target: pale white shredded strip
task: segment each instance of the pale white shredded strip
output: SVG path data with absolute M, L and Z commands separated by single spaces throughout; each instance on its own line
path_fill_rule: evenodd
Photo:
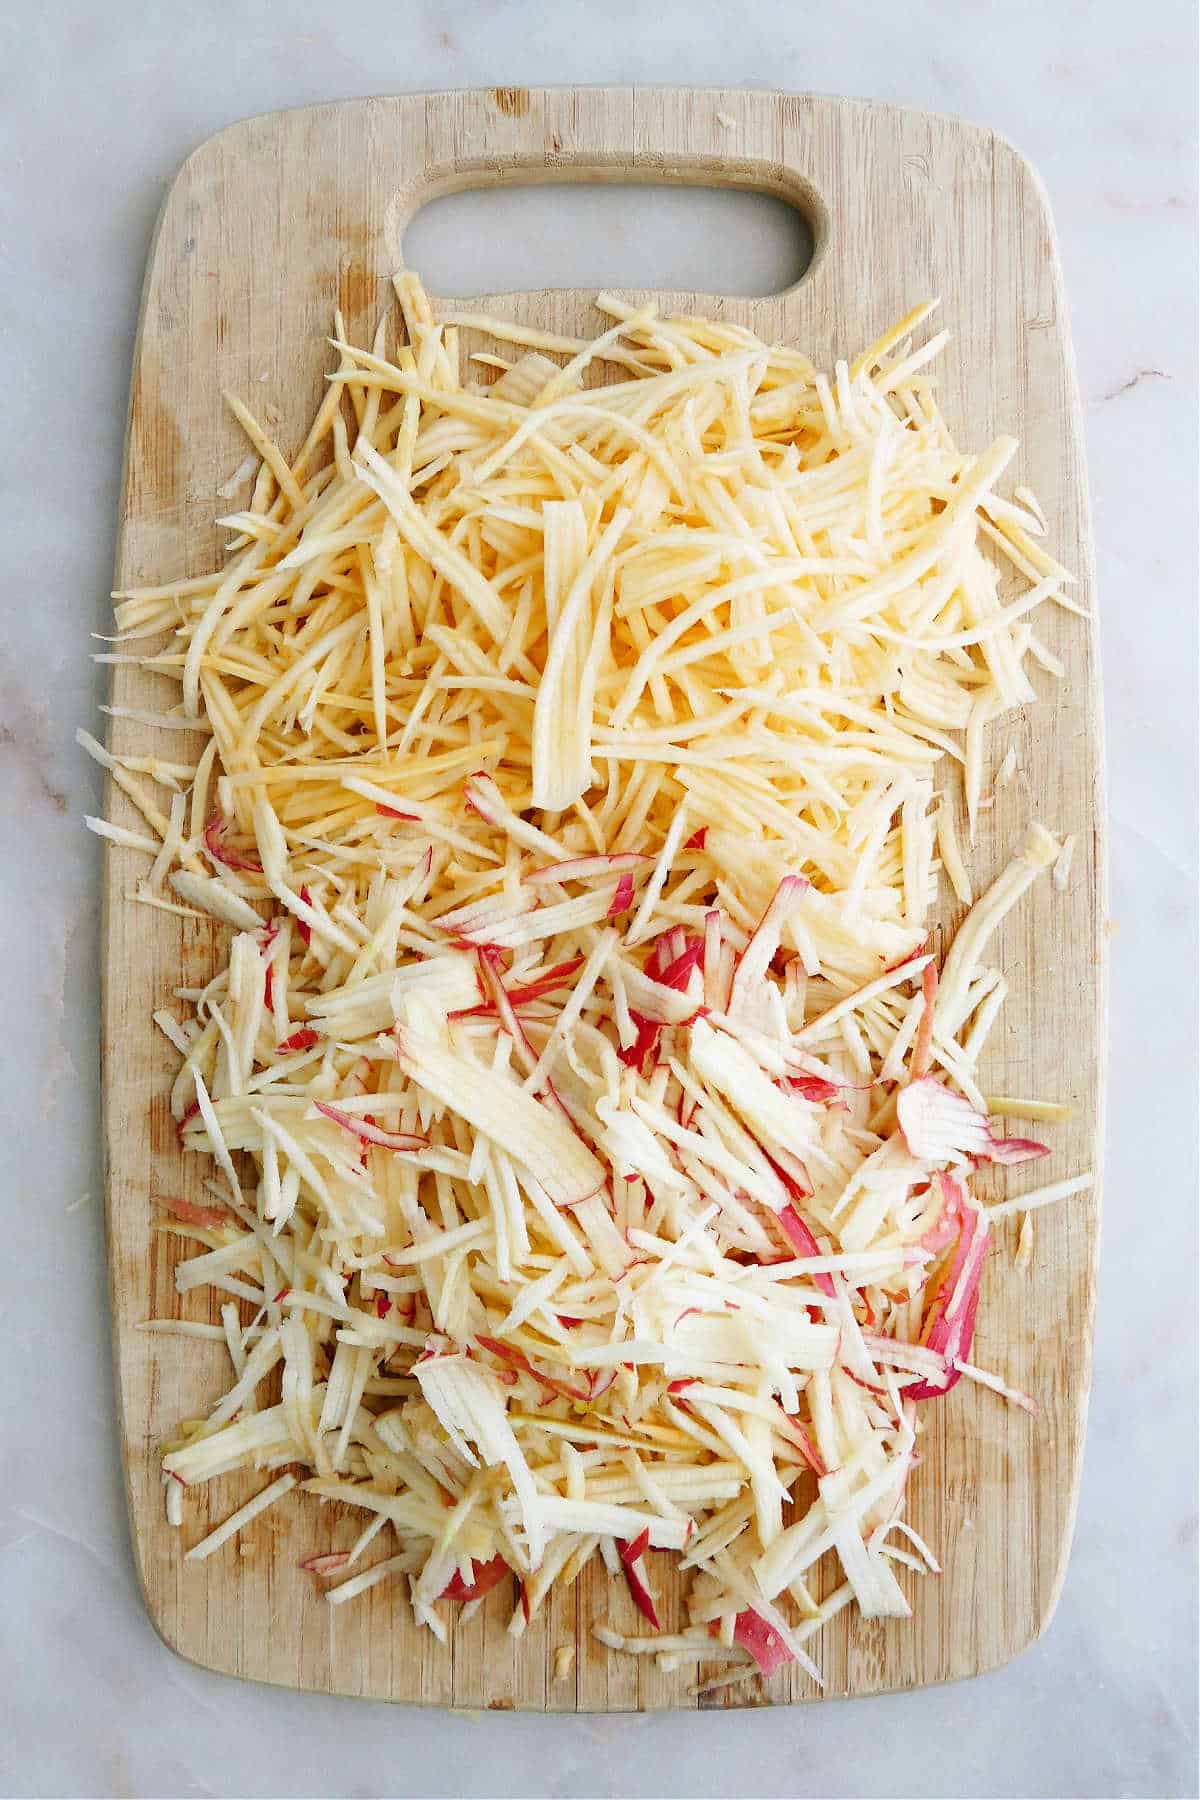
M 289 1473 L 278 1478 L 232 1514 L 220 1525 L 186 1553 L 188 1561 L 203 1561 L 243 1528 L 247 1524 L 293 1488 L 297 1482 L 295 1476 Z

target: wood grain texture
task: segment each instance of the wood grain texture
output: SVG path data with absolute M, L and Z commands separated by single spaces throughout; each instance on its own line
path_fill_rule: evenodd
M 166 200 L 149 266 L 132 389 L 117 585 L 170 580 L 212 567 L 219 549 L 217 488 L 244 455 L 219 391 L 278 406 L 285 449 L 298 444 L 323 387 L 331 309 L 340 302 L 351 335 L 369 341 L 408 218 L 423 200 L 460 186 L 541 179 L 644 179 L 741 184 L 792 197 L 815 221 L 816 258 L 800 285 L 767 300 L 660 295 L 666 309 L 711 312 L 804 347 L 821 366 L 866 344 L 918 299 L 940 292 L 953 343 L 941 362 L 942 404 L 961 441 L 979 447 L 1009 427 L 1023 440 L 1016 475 L 1042 498 L 1054 548 L 1092 595 L 1085 478 L 1073 367 L 1051 220 L 1037 178 L 1010 145 L 984 129 L 883 105 L 741 91 L 509 89 L 339 103 L 246 121 L 207 141 L 186 162 Z M 385 1582 L 348 1607 L 330 1608 L 295 1566 L 303 1555 L 353 1540 L 353 1519 L 304 1496 L 273 1510 L 206 1563 L 186 1564 L 181 1553 L 264 1479 L 229 1476 L 190 1496 L 182 1534 L 165 1526 L 156 1445 L 180 1417 L 206 1409 L 223 1375 L 218 1346 L 139 1332 L 139 1322 L 183 1311 L 171 1276 L 173 1241 L 151 1233 L 151 1192 L 196 1194 L 198 1175 L 179 1154 L 166 1100 L 172 1060 L 149 1015 L 213 969 L 218 929 L 124 903 L 140 860 L 107 850 L 103 1047 L 110 1267 L 123 1448 L 138 1569 L 152 1621 L 169 1646 L 204 1666 L 286 1685 L 461 1707 L 601 1710 L 687 1704 L 688 1673 L 664 1677 L 648 1659 L 611 1658 L 590 1640 L 592 1622 L 637 1623 L 623 1585 L 590 1570 L 523 1642 L 508 1639 L 503 1588 L 445 1649 L 413 1626 L 400 1588 Z M 1086 1194 L 1037 1215 L 1033 1268 L 1014 1271 L 1015 1220 L 1003 1224 L 986 1270 L 975 1357 L 1039 1396 L 1039 1422 L 966 1383 L 924 1414 L 923 1462 L 910 1487 L 910 1518 L 945 1563 L 943 1577 L 910 1582 L 913 1619 L 878 1624 L 844 1611 L 815 1645 L 830 1694 L 860 1694 L 966 1676 L 999 1664 L 1033 1642 L 1050 1617 L 1062 1581 L 1075 1503 L 1088 1391 L 1098 1201 Z M 1046 1179 L 1095 1165 L 1101 1138 L 1104 972 L 1101 758 L 1095 645 L 1087 626 L 1058 612 L 1038 628 L 1070 673 L 992 734 L 995 759 L 1013 742 L 1021 775 L 997 794 L 972 865 L 980 883 L 1000 866 L 1031 813 L 1079 839 L 1068 893 L 1043 882 L 1002 928 L 996 953 L 1013 989 L 983 1075 L 988 1089 L 1073 1100 L 1079 1116 L 1056 1132 Z M 599 329 L 589 293 L 558 291 L 482 297 L 491 309 L 565 333 Z M 112 698 L 120 706 L 161 706 L 174 688 L 124 665 L 115 669 Z M 812 1684 L 791 1670 L 770 1683 L 771 1699 L 811 1698 Z M 566 1642 L 578 1647 L 571 1678 L 553 1680 L 553 1651 Z M 112 747 L 129 752 L 146 733 L 116 718 Z M 708 1704 L 762 1701 L 755 1683 Z M 110 817 L 127 820 L 123 796 L 110 794 Z M 187 1316 L 210 1316 L 192 1293 Z

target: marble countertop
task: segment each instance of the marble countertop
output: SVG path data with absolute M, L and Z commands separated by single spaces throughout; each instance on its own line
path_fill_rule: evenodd
M 7 9 L 0 27 L 0 326 L 9 446 L 0 487 L 0 542 L 9 576 L 0 663 L 0 930 L 10 972 L 2 1121 L 9 1276 L 0 1292 L 9 1368 L 0 1393 L 0 1653 L 5 1693 L 0 1790 L 9 1795 L 710 1795 L 1183 1796 L 1196 1794 L 1195 1091 L 1195 20 L 1185 0 L 952 8 L 933 0 L 722 6 L 703 0 L 465 0 L 315 5 L 312 0 L 199 0 L 177 7 L 64 0 L 58 7 Z M 164 185 L 191 146 L 229 120 L 281 106 L 408 88 L 570 81 L 727 83 L 863 94 L 971 117 L 1008 134 L 1042 172 L 1058 222 L 1086 412 L 1107 688 L 1113 939 L 1110 1140 L 1093 1408 L 1076 1542 L 1060 1610 L 1045 1639 L 1011 1666 L 974 1682 L 910 1695 L 739 1715 L 472 1719 L 263 1689 L 200 1672 L 168 1654 L 145 1622 L 132 1573 L 114 1428 L 105 1291 L 97 1079 L 98 854 L 78 815 L 96 809 L 99 783 L 70 740 L 101 694 L 84 635 L 105 626 L 127 381 L 143 262 Z

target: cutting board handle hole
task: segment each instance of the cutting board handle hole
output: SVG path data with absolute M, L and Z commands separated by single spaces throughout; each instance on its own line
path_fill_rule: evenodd
M 687 185 L 616 178 L 608 171 L 583 171 L 571 180 L 537 181 L 530 173 L 511 174 L 498 186 L 493 173 L 429 198 L 404 226 L 401 255 L 404 265 L 418 271 L 430 292 L 449 298 L 550 289 L 611 288 L 743 297 L 771 296 L 795 287 L 811 265 L 823 229 L 817 203 L 754 186 L 705 185 L 703 174 Z

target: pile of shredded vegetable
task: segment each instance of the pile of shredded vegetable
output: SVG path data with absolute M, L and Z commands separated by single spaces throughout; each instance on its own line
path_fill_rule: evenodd
M 603 1644 L 694 1669 L 702 1691 L 795 1661 L 819 1680 L 804 1643 L 851 1600 L 872 1618 L 910 1612 L 896 1567 L 938 1569 L 902 1514 L 923 1412 L 965 1376 L 1032 1410 L 1034 1402 L 970 1360 L 981 1274 L 996 1213 L 1023 1211 L 1019 1258 L 1032 1254 L 1031 1209 L 1089 1185 L 1084 1174 L 985 1209 L 970 1192 L 978 1166 L 1039 1158 L 1045 1145 L 1003 1133 L 1002 1115 L 1055 1120 L 1067 1107 L 981 1093 L 974 1072 L 1007 990 L 987 951 L 996 925 L 1044 870 L 1064 883 L 1072 849 L 1034 821 L 998 878 L 974 902 L 946 771 L 963 766 L 968 837 L 986 808 L 985 726 L 1034 696 L 1028 667 L 1063 672 L 1036 634 L 1035 608 L 1074 605 L 1032 495 L 996 493 L 1016 443 L 958 451 L 937 408 L 929 368 L 945 334 L 912 348 L 924 306 L 832 378 L 741 328 L 598 300 L 613 326 L 589 344 L 466 315 L 439 323 L 408 273 L 369 353 L 344 342 L 316 423 L 291 462 L 236 401 L 258 474 L 217 573 L 116 596 L 121 639 L 156 636 L 165 649 L 114 652 L 180 684 L 179 704 L 130 715 L 147 730 L 208 732 L 199 760 L 99 755 L 148 828 L 90 823 L 154 859 L 132 898 L 230 927 L 220 972 L 155 1019 L 181 1058 L 171 1097 L 183 1149 L 212 1160 L 204 1199 L 166 1199 L 163 1229 L 191 1242 L 175 1284 L 218 1295 L 221 1319 L 148 1323 L 228 1343 L 229 1387 L 163 1449 L 167 1515 L 180 1525 L 191 1489 L 235 1469 L 267 1472 L 269 1484 L 187 1553 L 203 1559 L 294 1486 L 363 1511 L 361 1537 L 304 1563 L 336 1606 L 390 1575 L 406 1576 L 414 1617 L 445 1641 L 454 1615 L 510 1581 L 514 1635 L 595 1555 L 628 1586 L 647 1624 L 641 1637 L 596 1627 Z M 684 1620 L 659 1619 L 652 1552 L 671 1552 L 692 1575 Z M 940 969 L 928 937 L 941 875 L 967 912 Z M 509 352 L 460 357 L 461 327 Z

